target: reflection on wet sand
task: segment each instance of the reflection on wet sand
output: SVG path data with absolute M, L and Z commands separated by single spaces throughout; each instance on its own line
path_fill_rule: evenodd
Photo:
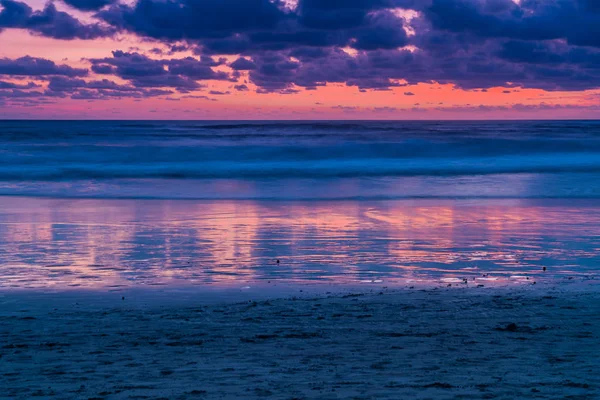
M 81 200 L 2 197 L 0 203 L 0 288 L 100 288 L 147 285 L 236 285 L 254 281 L 317 282 L 345 283 L 380 280 L 390 283 L 411 280 L 432 280 L 451 283 L 469 279 L 506 279 L 541 274 L 542 265 L 548 267 L 547 276 L 585 274 L 592 273 L 600 262 L 600 207 L 587 200 L 455 200 L 350 201 L 294 202 L 112 200 Z

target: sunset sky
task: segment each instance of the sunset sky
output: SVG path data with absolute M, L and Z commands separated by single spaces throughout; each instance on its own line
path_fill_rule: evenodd
M 505 119 L 600 118 L 600 2 L 593 0 L 143 0 L 65 0 L 50 2 L 39 0 L 0 0 L 0 118 L 199 119 Z

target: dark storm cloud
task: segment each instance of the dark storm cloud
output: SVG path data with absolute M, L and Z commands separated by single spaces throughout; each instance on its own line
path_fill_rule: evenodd
M 308 60 L 320 58 L 327 56 L 328 52 L 328 49 L 312 47 L 299 47 L 291 50 L 289 54 L 292 58 L 293 57 L 297 58 L 301 60 Z
M 367 23 L 365 27 L 354 32 L 354 41 L 350 46 L 356 49 L 363 50 L 390 49 L 406 46 L 408 43 L 408 38 L 403 26 L 403 21 L 389 11 L 381 11 L 367 16 Z
M 306 27 L 325 30 L 345 30 L 359 28 L 368 24 L 368 19 L 371 14 L 376 11 L 392 8 L 415 8 L 422 3 L 427 3 L 427 0 L 333 0 L 326 1 L 319 0 L 300 0 L 296 11 L 300 23 Z
M 301 23 L 305 26 L 318 29 L 332 30 L 355 28 L 363 24 L 368 12 L 379 7 L 382 7 L 384 2 L 380 1 L 350 0 L 335 0 L 331 1 L 309 0 L 303 0 L 298 3 L 297 11 Z
M 63 0 L 63 2 L 76 9 L 84 11 L 90 11 L 99 10 L 104 7 L 108 5 L 116 3 L 116 0 Z
M 195 48 L 196 53 L 219 54 L 230 55 L 247 53 L 252 47 L 250 40 L 244 36 L 234 36 L 234 37 L 215 39 L 209 39 L 203 40 L 201 48 Z
M 115 33 L 115 28 L 111 27 L 105 27 L 99 24 L 92 24 L 88 25 L 82 24 L 79 20 L 64 12 L 58 11 L 53 3 L 49 3 L 40 11 L 33 11 L 31 7 L 24 3 L 11 0 L 0 0 L 0 4 L 3 8 L 0 12 L 0 30 L 3 28 L 10 28 L 25 29 L 36 34 L 47 37 L 66 40 L 79 39 L 92 39 L 110 36 Z
M 566 39 L 570 44 L 586 46 L 600 46 L 600 3 L 595 0 L 559 0 L 555 1 L 523 0 L 518 4 L 510 0 L 488 0 L 484 1 L 466 0 L 433 0 L 431 6 L 425 9 L 425 14 L 435 28 L 451 32 L 468 32 L 480 37 L 497 38 L 507 38 L 525 40 L 543 40 Z
M 331 46 L 352 46 L 363 50 L 404 46 L 407 40 L 402 20 L 384 8 L 415 3 L 408 1 L 358 0 L 342 1 L 300 0 L 296 11 L 288 11 L 281 0 L 181 0 L 177 1 L 141 0 L 132 5 L 114 5 L 98 13 L 97 17 L 117 28 L 135 33 L 141 36 L 171 41 L 180 40 L 195 41 L 202 46 L 205 52 L 215 54 L 238 54 L 250 51 L 281 50 L 304 46 L 326 47 Z
M 591 47 L 579 47 L 569 46 L 564 43 L 559 41 L 541 42 L 531 42 L 510 40 L 506 42 L 502 43 L 498 56 L 502 58 L 516 63 L 548 65 L 548 66 L 564 64 L 577 65 L 583 68 L 594 68 L 600 65 L 600 49 L 595 49 Z
M 168 40 L 222 38 L 229 37 L 234 33 L 240 33 L 273 28 L 281 21 L 286 18 L 283 8 L 283 4 L 278 1 L 262 0 L 187 0 L 173 1 L 151 0 L 139 0 L 133 6 L 123 5 L 116 5 L 100 12 L 98 16 L 115 26 L 127 30 L 149 37 Z

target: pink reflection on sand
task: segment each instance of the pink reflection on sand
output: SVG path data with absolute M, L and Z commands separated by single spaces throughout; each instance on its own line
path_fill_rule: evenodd
M 163 286 L 243 286 L 257 282 L 353 284 L 363 282 L 393 284 L 420 282 L 455 285 L 469 285 L 523 282 L 542 277 L 592 274 L 600 261 L 600 207 L 583 200 L 531 202 L 512 200 L 460 201 L 444 200 L 277 202 L 228 201 L 79 200 L 0 197 L 0 288 L 37 288 L 62 290 L 72 288 L 107 289 L 120 287 Z

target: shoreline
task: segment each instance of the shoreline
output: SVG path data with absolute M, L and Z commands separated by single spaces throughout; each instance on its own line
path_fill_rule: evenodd
M 78 304 L 86 307 L 109 308 L 127 306 L 141 309 L 161 307 L 186 307 L 192 304 L 205 306 L 248 302 L 331 297 L 339 297 L 351 294 L 371 295 L 381 293 L 388 294 L 414 293 L 420 291 L 461 291 L 467 294 L 492 291 L 500 293 L 515 290 L 529 292 L 558 290 L 572 292 L 600 290 L 600 274 L 574 274 L 574 276 L 559 276 L 541 272 L 531 276 L 508 276 L 484 274 L 467 279 L 463 278 L 380 279 L 376 280 L 331 282 L 327 281 L 291 281 L 274 279 L 273 281 L 233 281 L 228 284 L 175 284 L 171 282 L 163 284 L 147 285 L 126 285 L 91 287 L 82 286 L 30 287 L 20 287 L 0 286 L 0 307 L 5 307 L 11 303 L 20 304 L 25 307 L 33 307 L 43 311 L 43 307 L 53 308 L 57 304 L 63 307 Z
M 47 302 L 41 297 L 2 293 L 0 305 L 0 398 L 95 398 L 118 399 L 149 398 L 259 398 L 280 399 L 303 398 L 427 398 L 510 399 L 514 398 L 589 399 L 600 397 L 600 379 L 595 373 L 600 367 L 600 288 L 597 280 L 517 286 L 513 287 L 401 289 L 320 293 L 303 292 L 291 297 L 207 303 L 186 299 L 182 302 L 124 300 L 102 303 L 63 297 L 64 302 Z M 60 299 L 61 293 L 49 293 L 45 298 Z

